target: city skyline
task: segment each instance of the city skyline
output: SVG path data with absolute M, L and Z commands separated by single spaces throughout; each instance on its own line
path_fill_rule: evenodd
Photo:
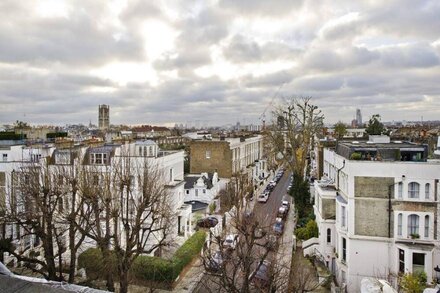
M 0 21 L 0 34 L 3 40 L 0 46 L 0 124 L 21 120 L 36 124 L 56 124 L 97 122 L 97 105 L 106 104 L 111 106 L 111 124 L 152 124 L 169 126 L 199 120 L 211 125 L 234 124 L 238 121 L 257 124 L 268 105 L 282 103 L 283 98 L 294 95 L 312 96 L 314 103 L 322 109 L 328 124 L 342 120 L 347 123 L 354 118 L 356 109 L 361 109 L 364 122 L 373 114 L 380 113 L 383 121 L 402 120 L 437 120 L 440 101 L 438 80 L 440 76 L 440 4 L 435 1 L 340 1 L 336 4 L 331 1 L 220 1 L 174 1 L 155 4 L 142 1 L 107 1 L 79 4 L 72 1 L 39 1 L 33 2 L 3 1 L 0 5 L 4 15 Z

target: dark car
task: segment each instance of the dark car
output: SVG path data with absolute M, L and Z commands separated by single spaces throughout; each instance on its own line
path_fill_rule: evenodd
M 205 217 L 207 218 L 199 219 L 197 222 L 197 227 L 204 228 L 210 228 L 215 227 L 218 223 L 218 219 L 214 217 Z
M 258 288 L 265 288 L 269 286 L 270 284 L 270 278 L 269 276 L 270 262 L 266 260 L 251 274 L 252 279 L 251 280 L 254 285 Z
M 273 230 L 275 234 L 280 235 L 283 233 L 284 226 L 281 218 L 277 218 L 275 224 L 273 226 Z
M 223 262 L 223 257 L 220 251 L 219 251 L 214 252 L 210 257 L 209 255 L 207 266 L 206 268 L 210 271 L 213 272 L 217 272 L 222 268 Z

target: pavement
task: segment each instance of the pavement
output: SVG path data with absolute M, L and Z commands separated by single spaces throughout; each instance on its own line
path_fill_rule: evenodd
M 277 277 L 286 281 L 281 284 L 281 288 L 277 292 L 288 292 L 289 280 L 290 271 L 292 262 L 292 255 L 293 257 L 295 243 L 294 238 L 294 230 L 296 226 L 296 221 L 294 204 L 292 202 L 288 215 L 285 222 L 285 226 L 283 235 L 280 241 L 280 245 L 277 252 L 276 259 L 277 264 L 280 269 L 280 276 Z

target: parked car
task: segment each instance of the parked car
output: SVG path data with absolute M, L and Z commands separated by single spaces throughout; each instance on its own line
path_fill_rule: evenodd
M 287 192 L 290 192 L 291 188 L 292 188 L 292 184 L 289 184 L 287 188 Z
M 270 268 L 270 262 L 266 260 L 259 266 L 256 269 L 252 274 L 251 272 L 251 282 L 258 288 L 267 288 L 270 284 L 270 276 L 269 272 Z
M 276 249 L 279 243 L 278 242 L 278 237 L 274 236 L 276 235 L 270 234 L 266 236 L 267 243 L 268 247 L 273 248 L 271 249 Z
M 275 224 L 273 226 L 273 230 L 276 235 L 281 235 L 283 233 L 284 225 L 282 221 L 282 218 L 277 218 Z
M 270 184 L 268 184 L 265 189 L 265 191 L 271 192 L 273 190 L 274 186 Z
M 278 210 L 278 212 L 277 217 L 282 218 L 284 219 L 287 215 L 287 209 L 283 206 L 281 206 Z
M 227 235 L 223 243 L 223 247 L 227 248 L 225 249 L 230 249 L 234 250 L 235 249 L 237 244 L 238 244 L 239 238 L 237 234 L 230 234 L 228 235 Z
M 215 227 L 218 223 L 218 219 L 215 217 L 209 216 L 211 217 L 202 218 L 204 219 L 199 219 L 197 222 L 197 227 L 204 228 L 210 228 Z
M 288 212 L 290 208 L 290 204 L 289 201 L 285 200 L 283 200 L 282 203 L 282 207 L 285 207 L 287 212 Z
M 223 264 L 223 257 L 220 251 L 216 251 L 216 252 L 208 257 L 207 267 L 206 268 L 210 271 L 216 272 L 220 270 Z
M 255 235 L 254 235 L 256 239 L 260 239 L 264 237 L 266 235 L 266 231 L 265 231 L 261 228 L 257 228 L 255 231 Z
M 259 195 L 258 200 L 258 202 L 266 203 L 268 199 L 269 195 L 269 193 L 267 192 L 263 192 L 263 193 Z

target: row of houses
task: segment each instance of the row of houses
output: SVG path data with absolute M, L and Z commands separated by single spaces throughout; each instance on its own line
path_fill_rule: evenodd
M 104 174 L 110 174 L 117 172 L 121 164 L 129 164 L 130 184 L 134 187 L 131 191 L 134 197 L 141 196 L 141 177 L 136 174 L 142 174 L 147 167 L 155 166 L 160 172 L 160 182 L 167 190 L 167 194 L 174 218 L 171 232 L 168 237 L 178 243 L 182 243 L 193 231 L 193 212 L 202 209 L 206 214 L 208 205 L 214 202 L 219 205 L 220 201 L 218 197 L 220 190 L 225 189 L 234 172 L 242 171 L 249 172 L 249 177 L 257 184 L 266 173 L 262 152 L 261 137 L 254 138 L 211 141 L 191 141 L 191 174 L 184 174 L 184 166 L 185 154 L 183 150 L 169 151 L 161 150 L 156 142 L 149 140 L 140 140 L 127 143 L 105 143 L 101 141 L 88 144 L 50 144 L 27 146 L 22 144 L 16 145 L 5 145 L 0 147 L 0 208 L 4 211 L 9 208 L 17 193 L 16 179 L 19 173 L 26 167 L 48 166 L 53 169 L 80 166 L 89 172 L 90 180 L 99 186 L 103 184 Z M 38 238 L 25 232 L 23 228 L 13 223 L 1 223 L 0 228 L 0 238 L 8 238 L 13 240 L 13 244 L 22 252 L 38 249 L 41 244 Z M 3 255 L 5 263 L 15 263 L 14 256 Z M 69 203 L 67 197 L 62 204 L 68 207 Z M 87 241 L 89 246 L 94 245 L 93 241 Z M 126 199 L 128 206 L 130 199 Z M 228 170 L 229 174 L 223 171 Z
M 336 277 L 339 284 L 346 288 L 347 292 L 359 292 L 362 278 L 369 277 L 387 280 L 397 289 L 399 276 L 406 273 L 425 272 L 429 283 L 436 278 L 434 269 L 440 262 L 439 198 L 440 160 L 429 160 L 427 146 L 401 141 L 391 141 L 387 136 L 370 136 L 369 141 L 340 141 L 332 146 L 317 149 L 315 157 L 320 160 L 321 169 L 320 180 L 314 181 L 314 211 L 319 229 L 319 237 L 310 239 L 304 243 L 304 254 L 316 255 Z

